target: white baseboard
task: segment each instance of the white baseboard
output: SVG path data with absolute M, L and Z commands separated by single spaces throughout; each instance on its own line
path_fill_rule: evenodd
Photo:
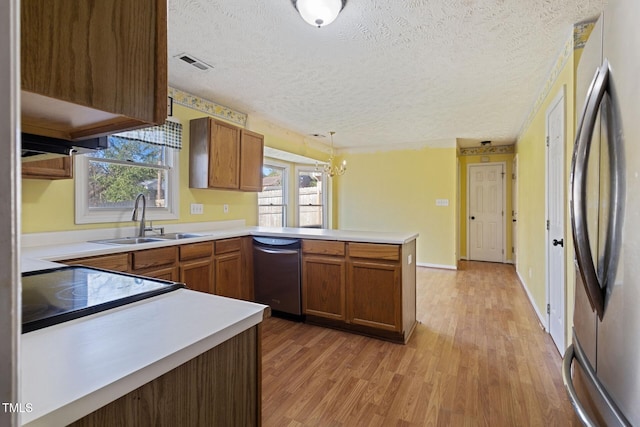
M 530 304 L 534 310 L 539 319 L 539 321 L 544 331 L 548 331 L 548 327 L 546 317 L 541 314 L 531 294 L 530 293 L 525 281 L 524 280 L 519 271 L 516 270 L 517 276 L 519 280 L 521 285 L 525 292 L 529 300 Z
M 453 265 L 444 265 L 440 264 L 422 263 L 418 262 L 417 261 L 416 266 L 420 267 L 435 268 L 440 269 L 457 270 L 457 266 Z

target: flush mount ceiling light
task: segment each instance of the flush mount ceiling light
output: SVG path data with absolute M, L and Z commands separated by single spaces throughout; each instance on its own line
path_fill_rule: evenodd
M 303 19 L 308 23 L 319 28 L 327 25 L 334 21 L 345 5 L 347 0 L 291 0 L 294 6 L 300 14 Z

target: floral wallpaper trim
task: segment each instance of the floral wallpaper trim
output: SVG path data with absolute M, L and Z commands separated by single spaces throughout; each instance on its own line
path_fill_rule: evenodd
M 520 136 L 528 127 L 544 102 L 560 73 L 575 50 L 583 48 L 596 21 L 575 24 L 571 37 L 568 38 L 561 53 L 548 77 L 543 89 L 537 98 L 525 121 L 520 129 L 519 134 Z
M 502 145 L 500 146 L 471 147 L 467 148 L 460 148 L 460 155 L 465 156 L 493 154 L 509 154 L 515 152 L 515 145 Z
M 247 114 L 236 111 L 216 103 L 174 88 L 170 87 L 168 89 L 168 96 L 173 98 L 173 102 L 184 106 L 190 108 L 197 110 L 215 117 L 219 117 L 244 127 L 246 126 Z
M 574 25 L 574 29 L 573 33 L 574 39 L 574 50 L 583 49 L 595 24 L 596 20 L 592 20 L 585 22 L 579 23 Z

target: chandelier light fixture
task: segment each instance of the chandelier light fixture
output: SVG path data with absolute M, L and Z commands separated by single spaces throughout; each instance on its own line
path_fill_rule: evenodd
M 308 23 L 319 28 L 327 25 L 333 22 L 344 7 L 347 0 L 291 0 L 294 6 L 304 20 Z
M 335 133 L 334 131 L 330 131 L 331 143 L 331 149 L 329 158 L 327 163 L 323 164 L 322 171 L 327 175 L 332 178 L 336 175 L 341 176 L 346 172 L 347 166 L 346 168 L 347 163 L 344 159 L 339 166 L 334 166 L 334 157 L 333 136 Z M 316 161 L 316 171 L 320 171 L 320 167 Z

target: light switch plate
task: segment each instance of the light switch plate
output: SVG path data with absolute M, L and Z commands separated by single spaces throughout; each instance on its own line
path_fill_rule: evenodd
M 192 203 L 190 206 L 190 210 L 191 214 L 203 214 L 203 204 Z
M 436 199 L 436 206 L 449 206 L 449 200 L 447 199 Z
M 228 204 L 224 204 L 223 207 L 223 211 L 225 214 L 229 213 L 229 206 Z

